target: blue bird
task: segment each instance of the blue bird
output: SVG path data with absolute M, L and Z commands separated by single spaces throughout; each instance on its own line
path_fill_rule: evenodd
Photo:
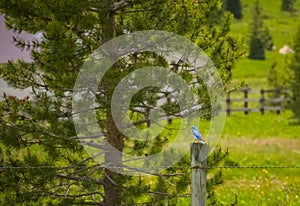
M 201 144 L 205 144 L 204 140 L 203 139 L 199 130 L 194 126 L 192 126 L 192 132 L 194 136 L 197 141 L 203 143 Z

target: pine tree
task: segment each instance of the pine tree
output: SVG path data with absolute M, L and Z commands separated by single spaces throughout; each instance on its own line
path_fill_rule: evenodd
M 261 9 L 257 0 L 254 8 L 254 12 L 253 21 L 251 25 L 251 33 L 249 41 L 249 56 L 247 56 L 251 59 L 264 60 L 265 58 L 265 50 L 271 50 L 273 45 L 273 42 L 272 37 L 269 33 L 269 32 L 268 28 L 263 25 L 263 22 L 261 13 Z
M 0 71 L 0 76 L 17 88 L 32 87 L 33 96 L 21 99 L 3 94 L 4 100 L 0 102 L 0 150 L 1 166 L 15 169 L 1 169 L 0 178 L 0 202 L 6 205 L 28 204 L 33 205 L 77 205 L 93 204 L 114 206 L 139 204 L 150 205 L 175 205 L 179 197 L 188 192 L 189 178 L 188 155 L 175 165 L 159 174 L 153 174 L 152 178 L 122 175 L 104 166 L 112 162 L 122 162 L 122 155 L 129 151 L 137 155 L 150 155 L 163 150 L 164 144 L 170 141 L 169 137 L 177 131 L 167 129 L 165 133 L 160 134 L 151 142 L 134 141 L 120 132 L 114 121 L 110 107 L 114 90 L 122 78 L 139 67 L 149 65 L 168 67 L 172 64 L 172 70 L 188 81 L 192 74 L 182 68 L 189 67 L 185 64 L 174 64 L 159 56 L 150 52 L 135 53 L 129 56 L 130 61 L 119 60 L 104 76 L 99 84 L 96 102 L 100 105 L 96 110 L 99 126 L 103 130 L 105 139 L 120 152 L 117 161 L 110 156 L 104 145 L 97 144 L 97 139 L 89 137 L 88 142 L 81 138 L 81 142 L 97 153 L 93 158 L 88 155 L 79 141 L 73 122 L 72 97 L 74 85 L 80 69 L 95 50 L 104 43 L 127 32 L 146 30 L 164 30 L 181 35 L 197 43 L 218 65 L 218 70 L 224 83 L 229 80 L 234 60 L 244 54 L 240 49 L 240 42 L 229 35 L 230 15 L 218 16 L 222 20 L 217 24 L 211 20 L 216 19 L 216 15 L 220 15 L 221 1 L 217 0 L 175 2 L 170 0 L 153 1 L 105 0 L 84 1 L 80 0 L 63 0 L 59 1 L 45 0 L 30 1 L 26 0 L 12 1 L 0 0 L 0 13 L 5 14 L 7 25 L 10 29 L 32 33 L 43 32 L 43 42 L 26 42 L 16 38 L 16 45 L 22 48 L 32 48 L 33 63 L 17 62 L 7 62 Z M 156 105 L 153 99 L 158 97 L 156 89 L 151 87 L 138 92 L 132 99 L 131 117 L 140 128 L 145 128 L 148 118 L 146 111 Z M 205 108 L 210 103 L 201 80 L 194 88 Z M 226 154 L 219 149 L 210 161 L 210 166 L 219 164 Z M 213 185 L 221 183 L 220 173 L 216 172 L 215 181 L 211 181 L 208 193 L 212 195 Z M 178 114 L 176 103 L 165 106 L 168 114 Z M 100 163 L 93 160 L 104 154 L 104 162 Z M 138 104 L 143 110 L 135 109 Z
M 296 0 L 282 0 L 281 9 L 283 11 L 294 12 L 295 10 L 294 5 Z
M 226 1 L 225 6 L 226 4 L 226 10 L 229 11 L 233 14 L 235 19 L 242 19 L 243 17 L 242 12 L 242 8 L 240 0 L 226 0 L 225 3 Z

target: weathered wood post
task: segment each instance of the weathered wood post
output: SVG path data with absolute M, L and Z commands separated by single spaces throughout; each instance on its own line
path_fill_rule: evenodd
M 228 90 L 226 101 L 227 105 L 227 109 L 226 109 L 228 117 L 230 114 L 230 106 L 231 102 L 230 97 L 231 92 L 229 91 Z
M 281 97 L 281 91 L 279 87 L 276 87 L 275 92 L 275 99 L 279 100 L 278 101 L 276 105 L 277 107 L 276 113 L 279 115 L 281 111 L 282 107 L 282 106 L 281 102 L 282 104 Z
M 265 110 L 264 104 L 265 100 L 265 95 L 264 97 L 265 91 L 266 90 L 262 89 L 260 91 L 261 95 L 260 102 L 260 109 L 262 116 L 264 114 Z
M 244 114 L 247 115 L 248 113 L 248 94 L 249 90 L 248 85 L 244 90 Z
M 207 153 L 207 144 L 197 143 L 199 142 L 195 142 L 191 144 L 190 157 L 191 155 L 191 187 L 192 193 L 191 191 L 192 206 L 206 206 L 206 185 L 207 163 L 207 159 L 206 161 Z

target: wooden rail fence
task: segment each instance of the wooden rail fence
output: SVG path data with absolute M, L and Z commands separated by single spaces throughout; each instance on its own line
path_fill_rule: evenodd
M 228 92 L 226 100 L 227 106 L 226 111 L 229 116 L 233 112 L 244 112 L 246 115 L 250 112 L 259 112 L 263 114 L 267 111 L 275 111 L 279 115 L 284 108 L 284 107 L 290 100 L 288 97 L 289 91 L 276 88 L 274 89 L 270 89 L 252 90 L 248 87 L 236 90 L 232 90 Z M 233 105 L 234 102 L 239 102 L 243 104 L 238 106 Z M 255 106 L 249 104 L 251 103 L 256 103 Z

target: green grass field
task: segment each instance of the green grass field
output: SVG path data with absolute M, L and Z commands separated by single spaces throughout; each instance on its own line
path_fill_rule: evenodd
M 287 12 L 282 12 L 280 8 L 282 0 L 275 0 L 271 1 L 267 0 L 260 0 L 264 25 L 268 27 L 273 40 L 274 45 L 276 49 L 272 51 L 266 51 L 266 60 L 263 61 L 259 60 L 251 60 L 245 57 L 237 62 L 233 71 L 233 80 L 244 80 L 251 87 L 267 87 L 267 76 L 273 63 L 277 63 L 277 67 L 286 67 L 290 57 L 290 55 L 285 55 L 279 54 L 279 49 L 286 45 L 292 46 L 299 24 L 300 1 L 297 1 L 295 5 L 299 13 L 291 14 Z M 256 0 L 241 0 L 243 8 L 243 20 L 235 20 L 231 28 L 231 34 L 244 39 L 244 47 L 248 48 L 248 40 L 250 33 L 250 25 L 252 21 L 253 7 Z
M 261 168 L 223 169 L 224 180 L 224 184 L 217 187 L 216 192 L 218 198 L 223 205 L 294 206 L 300 205 L 300 168 L 267 168 L 271 166 L 291 166 L 300 165 L 300 125 L 295 124 L 292 112 L 288 110 L 279 115 L 267 111 L 264 116 L 259 113 L 251 113 L 247 116 L 242 113 L 235 113 L 227 118 L 220 144 L 223 148 L 229 148 L 229 159 L 226 163 L 235 164 L 241 166 L 249 166 L 253 165 L 266 166 L 266 168 Z M 267 77 L 272 64 L 276 62 L 278 67 L 286 67 L 290 57 L 289 55 L 282 55 L 277 51 L 285 44 L 291 46 L 298 27 L 300 24 L 299 13 L 300 15 L 300 2 L 298 1 L 295 6 L 299 12 L 293 15 L 280 10 L 281 0 L 260 0 L 264 19 L 264 23 L 269 29 L 276 47 L 275 51 L 266 51 L 266 60 L 258 61 L 251 60 L 246 57 L 238 61 L 233 72 L 233 83 L 245 82 L 253 89 L 269 88 Z M 250 29 L 249 26 L 252 20 L 252 14 L 253 6 L 256 0 L 241 0 L 243 7 L 243 12 L 244 18 L 240 21 L 235 20 L 232 29 L 232 34 L 241 37 L 245 37 L 245 48 L 247 48 L 247 40 Z
M 300 161 L 300 137 L 299 139 L 300 126 L 291 124 L 292 113 L 288 111 L 280 115 L 269 113 L 262 115 L 258 113 L 251 113 L 247 116 L 241 113 L 236 114 L 229 117 L 226 122 L 223 135 L 220 141 L 221 147 L 229 149 L 229 158 L 228 162 L 233 162 L 239 166 L 266 166 L 266 168 L 257 168 L 223 169 L 224 179 L 224 184 L 218 187 L 216 191 L 218 198 L 226 205 L 237 200 L 237 205 L 266 205 L 270 206 L 277 205 L 300 205 L 300 183 L 299 168 L 295 169 L 291 168 L 267 168 L 275 166 L 292 166 L 299 165 Z

